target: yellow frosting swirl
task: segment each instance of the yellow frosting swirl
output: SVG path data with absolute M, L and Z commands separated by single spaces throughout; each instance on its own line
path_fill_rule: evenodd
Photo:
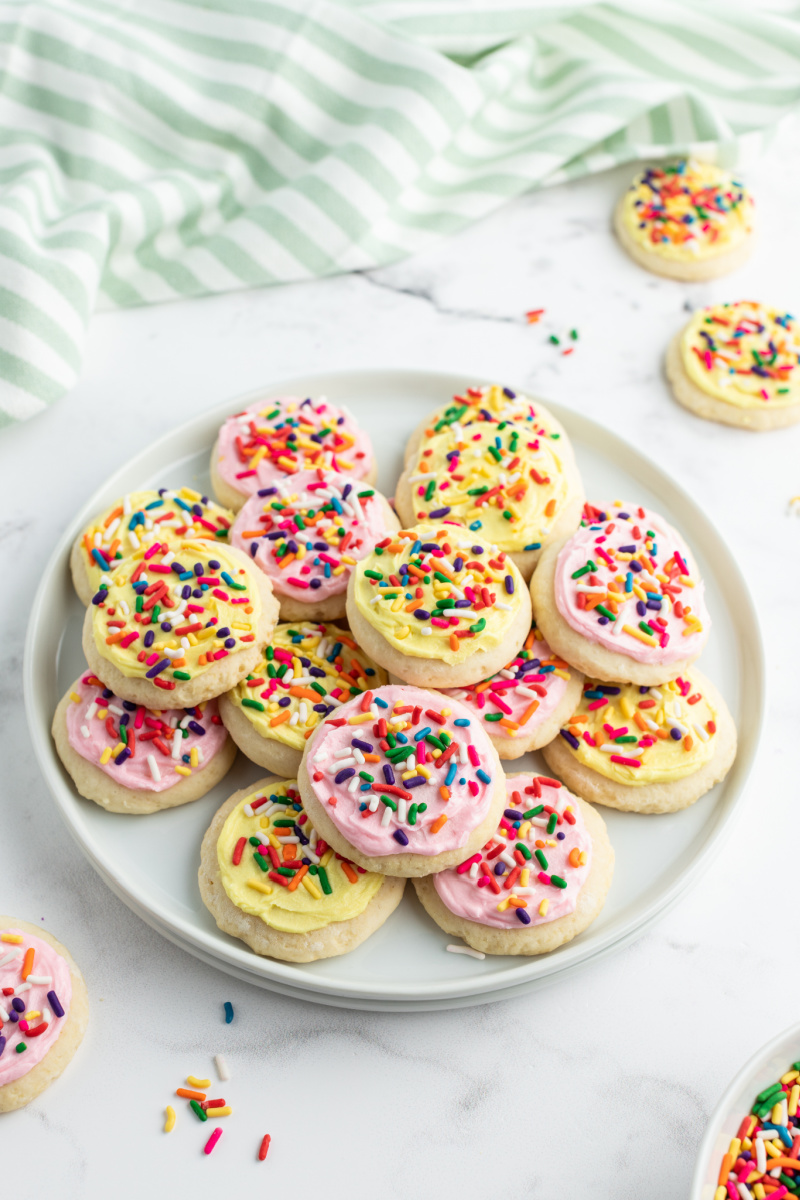
M 95 517 L 85 528 L 81 535 L 84 562 L 92 588 L 96 589 L 108 581 L 110 572 L 116 570 L 122 561 L 138 550 L 146 550 L 155 541 L 175 544 L 187 539 L 207 539 L 215 544 L 226 541 L 234 518 L 233 513 L 188 487 L 173 490 L 151 490 L 128 493 Z M 109 572 L 99 563 L 94 551 L 109 565 Z
M 158 678 L 164 682 L 184 681 L 202 674 L 217 662 L 255 642 L 262 609 L 260 594 L 252 572 L 231 548 L 196 540 L 181 542 L 153 553 L 140 550 L 122 563 L 112 576 L 103 600 L 92 607 L 94 643 L 99 653 L 129 678 Z M 186 568 L 180 574 L 171 568 L 174 563 Z M 190 587 L 190 596 L 182 595 Z
M 714 754 L 717 712 L 699 687 L 692 672 L 688 671 L 676 680 L 644 691 L 632 684 L 609 685 L 590 680 L 586 681 L 581 701 L 573 717 L 562 732 L 565 740 L 581 763 L 614 782 L 635 787 L 648 784 L 673 782 L 693 773 L 711 759 Z
M 271 928 L 290 933 L 305 933 L 357 917 L 363 912 L 382 886 L 383 876 L 370 872 L 362 872 L 319 841 L 303 809 L 296 780 L 288 780 L 250 794 L 235 806 L 225 821 L 217 843 L 217 858 L 224 892 L 237 908 L 260 919 Z M 257 854 L 250 838 L 273 848 L 281 862 L 282 870 L 278 872 L 269 857 Z M 288 881 L 288 887 L 278 883 L 277 876 Z M 283 873 L 294 869 L 295 862 L 298 868 L 293 876 Z M 236 847 L 246 838 L 239 855 Z M 263 860 L 266 870 L 258 865 L 257 859 Z M 311 861 L 303 866 L 303 857 Z
M 478 636 L 482 649 L 491 650 L 503 641 L 521 603 L 525 586 L 513 561 L 494 546 L 458 527 L 421 524 L 395 535 L 389 544 L 378 548 L 354 568 L 354 597 L 359 612 L 388 642 L 409 656 L 436 659 L 452 665 L 466 661 L 475 650 Z
M 555 441 L 566 440 L 562 426 L 542 404 L 525 394 L 500 385 L 493 384 L 477 388 L 469 388 L 464 394 L 454 396 L 450 403 L 433 411 L 426 426 L 437 434 L 455 422 L 463 426 L 488 419 L 519 423 L 546 435 Z
M 261 737 L 273 739 L 302 752 L 310 734 L 331 710 L 367 689 L 385 685 L 389 681 L 386 672 L 371 660 L 355 642 L 349 632 L 331 624 L 304 622 L 292 622 L 277 625 L 262 658 L 253 672 L 228 693 L 228 699 L 239 707 Z M 325 711 L 315 711 L 314 705 L 322 705 Z
M 491 406 L 482 404 L 479 410 L 453 406 L 426 429 L 408 473 L 416 519 L 446 519 L 464 524 L 509 552 L 539 549 L 559 517 L 569 495 L 569 482 L 565 471 L 564 454 L 570 454 L 566 441 L 561 442 L 559 434 L 551 434 L 537 417 L 517 422 L 491 414 Z M 491 394 L 503 391 L 492 387 Z
M 682 363 L 688 376 L 702 391 L 730 404 L 743 408 L 784 407 L 800 402 L 800 347 L 795 320 L 790 314 L 752 301 L 741 301 L 736 303 L 713 305 L 696 312 L 681 336 Z
M 753 228 L 753 202 L 745 188 L 720 167 L 710 163 L 682 160 L 675 165 L 649 168 L 636 178 L 622 200 L 621 215 L 625 231 L 643 249 L 662 258 L 685 262 L 706 260 L 727 252 L 740 244 Z

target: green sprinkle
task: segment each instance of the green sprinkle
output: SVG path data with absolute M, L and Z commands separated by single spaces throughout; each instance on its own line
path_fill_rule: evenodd
M 505 519 L 509 521 L 513 519 L 511 512 L 505 509 L 502 514 Z
M 227 538 L 228 530 L 224 528 L 221 528 L 216 530 L 214 535 L 216 538 L 223 539 Z
M 365 570 L 364 574 L 367 577 L 379 581 L 383 579 L 383 574 L 372 570 Z
M 521 814 L 522 820 L 527 820 L 540 815 L 543 811 L 543 805 L 541 804 L 533 808 L 532 808 Z
M 776 1082 L 765 1089 L 757 1095 L 756 1100 L 757 1103 L 762 1103 L 766 1101 L 768 1097 L 772 1096 L 773 1094 L 782 1093 L 782 1086 L 780 1082 Z M 792 1069 L 800 1069 L 796 1064 Z
M 369 498 L 374 496 L 375 494 L 374 490 L 366 490 L 368 491 L 359 492 L 358 495 L 359 499 Z
M 142 613 L 144 600 L 142 594 L 138 595 L 136 600 L 135 611 L 138 613 Z
M 654 632 L 644 621 L 640 621 L 638 626 L 640 630 L 652 637 L 654 636 Z
M 566 889 L 567 883 L 564 879 L 560 877 L 555 875 L 550 875 L 551 884 L 561 889 Z
M 552 812 L 549 817 L 546 831 L 548 834 L 552 834 L 555 831 L 558 819 L 557 814 Z
M 418 809 L 417 804 L 412 804 L 408 810 L 407 816 L 408 824 L 412 826 L 416 824 Z
M 449 578 L 439 571 L 434 571 L 434 577 L 438 580 L 450 584 L 451 582 Z
M 269 645 L 266 651 L 266 658 L 271 662 L 274 658 L 274 650 L 273 646 Z
M 277 873 L 282 875 L 286 877 L 293 878 L 296 873 L 296 870 L 285 867 L 276 868 Z
M 619 736 L 614 739 L 615 744 L 634 743 L 638 740 L 636 736 L 628 735 L 623 736 Z
M 191 674 L 182 670 L 174 670 L 173 673 L 173 677 L 180 680 L 191 680 Z
M 467 495 L 474 496 L 481 495 L 485 493 L 489 490 L 488 486 L 483 486 L 467 490 Z
M 190 1101 L 190 1106 L 197 1116 L 202 1122 L 206 1122 L 208 1119 L 207 1113 L 202 1108 L 199 1102 L 194 1099 Z
M 541 850 L 537 849 L 535 852 L 535 856 L 540 865 L 542 869 L 546 871 L 548 868 L 548 861 L 545 855 Z
M 478 633 L 484 630 L 486 626 L 486 622 L 485 618 L 480 618 L 478 622 L 474 624 L 469 627 L 471 632 Z
M 615 622 L 616 618 L 612 612 L 602 604 L 598 604 L 596 607 L 596 611 L 602 613 L 600 614 L 611 620 Z
M 577 329 L 572 328 L 569 335 L 572 341 L 577 341 L 579 336 Z
M 264 873 L 265 873 L 271 869 L 271 861 L 267 859 L 262 855 L 257 853 L 253 855 L 256 863 Z
M 315 681 L 310 684 L 310 688 L 318 693 L 321 697 L 325 697 L 327 694 L 325 690 L 322 685 Z
M 501 712 L 485 715 L 484 719 L 489 722 L 497 722 L 502 720 L 504 714 Z
M 128 746 L 128 738 L 127 727 L 121 724 L 120 723 L 119 730 L 119 735 L 124 745 Z
M 154 605 L 151 614 L 151 625 L 157 622 L 159 614 L 161 610 L 159 605 Z
M 376 546 L 374 549 L 375 554 L 378 556 L 382 556 L 385 550 L 381 547 Z M 342 532 L 342 537 L 343 535 L 343 530 Z
M 427 502 L 431 499 L 436 489 L 436 482 L 432 478 L 428 483 L 423 499 Z
M 551 344 L 556 345 L 560 345 L 560 340 L 555 334 L 551 334 L 548 339 Z
M 418 806 L 418 812 L 421 813 L 427 811 L 427 804 L 425 803 L 420 803 Z
M 256 847 L 261 844 L 257 837 L 251 837 L 248 839 L 248 843 L 253 846 Z
M 22 1053 L 27 1049 L 27 1045 L 23 1042 L 19 1042 L 15 1048 L 17 1053 Z
M 572 573 L 571 578 L 574 580 L 580 578 L 585 575 L 591 572 L 594 569 L 588 562 L 585 566 L 579 569 Z
M 262 712 L 265 711 L 265 705 L 261 702 L 247 697 L 242 699 L 241 704 L 246 707 L 252 708 Z
M 366 772 L 360 770 L 359 777 L 366 782 L 373 783 L 374 781 L 374 777 Z
M 317 869 L 320 882 L 324 893 L 328 895 L 332 894 L 332 890 L 326 870 L 320 865 Z
M 381 802 L 393 811 L 397 811 L 397 805 L 390 797 L 386 796 L 381 796 Z
M 488 449 L 491 455 L 492 455 L 496 462 L 500 463 L 502 459 L 502 456 L 499 450 L 495 446 L 489 445 Z
M 515 848 L 528 860 L 530 860 L 532 856 L 530 851 L 528 847 L 522 842 L 517 842 Z

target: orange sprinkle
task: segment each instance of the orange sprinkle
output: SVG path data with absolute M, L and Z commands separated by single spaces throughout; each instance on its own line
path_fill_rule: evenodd
M 441 829 L 448 819 L 447 814 L 441 814 L 432 824 L 430 827 L 430 832 L 435 834 Z
M 105 640 L 108 645 L 114 644 L 120 641 L 129 631 L 122 629 L 107 637 Z
M 33 970 L 34 959 L 35 951 L 33 947 L 29 947 L 26 951 L 23 960 L 21 975 L 23 982 L 27 980 L 28 976 Z
M 535 712 L 539 706 L 539 700 L 533 700 L 529 705 L 521 717 L 519 723 L 521 725 L 525 725 Z
M 303 864 L 289 883 L 287 890 L 291 892 L 295 891 L 305 875 L 308 871 L 308 864 Z
M 459 641 L 457 636 L 453 633 L 451 633 L 449 638 L 449 642 L 451 650 L 455 652 L 459 650 Z
M 280 714 L 270 720 L 270 727 L 275 727 L 290 719 L 291 714 L 288 709 L 284 709 Z
M 552 497 L 546 506 L 545 511 L 545 516 L 550 517 L 554 514 L 556 506 L 556 501 Z
M 520 728 L 518 723 L 508 718 L 503 717 L 498 724 L 512 731 L 515 731 Z
M 693 740 L 691 736 L 688 735 L 684 737 L 683 742 L 685 751 L 687 752 L 691 751 L 693 744 Z
M 508 901 L 509 905 L 516 908 L 527 908 L 527 901 L 520 897 L 515 896 L 511 896 Z
M 447 786 L 442 785 L 439 789 L 439 792 L 442 798 L 445 802 L 449 801 L 451 795 L 450 790 Z
M 320 698 L 318 693 L 314 692 L 312 689 L 302 686 L 294 686 L 289 688 L 289 695 L 311 700 L 315 703 L 318 703 Z
M 342 860 L 341 865 L 343 871 L 351 884 L 355 884 L 358 878 L 357 874 L 353 869 L 350 864 Z
M 580 851 L 578 847 L 573 847 L 568 858 L 569 864 L 576 869 L 580 864 Z
M 190 1090 L 182 1088 L 177 1088 L 175 1094 L 184 1098 L 191 1100 L 195 1100 L 199 1102 L 205 1101 L 207 1094 L 204 1092 Z
M 104 528 L 108 528 L 115 519 L 122 516 L 124 511 L 122 506 L 118 506 L 104 519 Z

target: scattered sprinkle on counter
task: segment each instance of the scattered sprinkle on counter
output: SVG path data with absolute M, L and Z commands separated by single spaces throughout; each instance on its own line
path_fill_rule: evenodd
M 234 1016 L 234 1011 L 232 1003 L 227 1001 L 223 1004 L 226 1024 L 232 1023 Z

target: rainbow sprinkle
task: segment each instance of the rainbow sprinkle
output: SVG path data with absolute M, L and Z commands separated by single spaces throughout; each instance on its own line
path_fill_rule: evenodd
M 749 1116 L 745 1117 L 722 1160 L 714 1200 L 781 1200 L 784 1196 L 800 1195 L 800 1123 L 796 1117 L 800 1098 L 800 1060 L 777 1081 L 764 1089 L 757 1095 Z

